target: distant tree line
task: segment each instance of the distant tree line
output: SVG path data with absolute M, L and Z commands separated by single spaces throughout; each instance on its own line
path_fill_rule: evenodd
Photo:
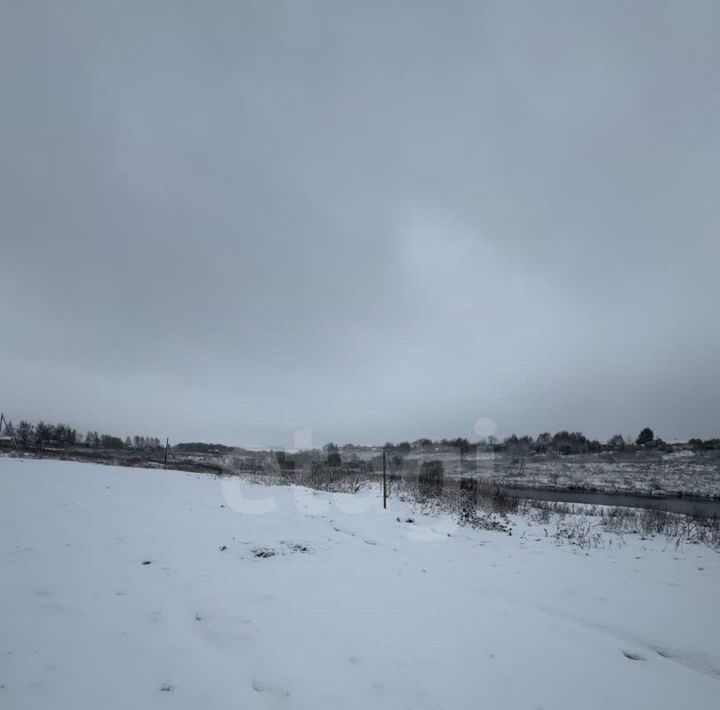
M 673 446 L 654 434 L 651 428 L 645 427 L 636 438 L 615 434 L 605 442 L 590 439 L 580 432 L 561 431 L 554 433 L 545 432 L 535 436 L 513 434 L 502 440 L 490 435 L 478 442 L 472 443 L 465 438 L 443 439 L 436 441 L 426 438 L 421 438 L 411 442 L 402 442 L 396 445 L 388 441 L 383 448 L 403 455 L 417 448 L 456 448 L 461 454 L 476 450 L 522 454 L 537 454 L 556 453 L 562 455 L 627 451 L 642 449 L 651 449 L 668 452 L 673 450 Z M 695 438 L 687 441 L 687 446 L 696 451 L 720 449 L 720 438 L 703 440 Z
M 553 434 L 545 432 L 535 436 L 513 434 L 501 440 L 491 435 L 474 443 L 462 437 L 432 441 L 429 437 L 396 443 L 388 442 L 383 447 L 391 454 L 391 465 L 395 460 L 392 456 L 400 457 L 418 449 L 439 448 L 454 448 L 461 454 L 478 451 L 506 452 L 521 455 L 554 453 L 565 455 L 650 449 L 667 452 L 672 451 L 674 447 L 655 435 L 651 428 L 646 427 L 635 437 L 616 434 L 603 443 L 597 440 L 588 438 L 581 432 L 560 431 Z M 9 425 L 19 445 L 23 447 L 56 446 L 60 447 L 81 446 L 92 448 L 137 450 L 160 449 L 163 445 L 159 438 L 137 435 L 123 439 L 117 436 L 89 431 L 84 436 L 71 426 L 64 423 L 53 424 L 42 421 L 35 423 L 22 420 L 15 426 Z M 183 442 L 172 447 L 177 451 L 207 453 L 232 451 L 233 447 L 217 443 Z M 720 450 L 720 438 L 701 439 L 692 437 L 687 443 L 687 447 L 695 451 Z M 336 466 L 341 464 L 340 447 L 331 442 L 322 447 L 327 455 L 327 464 Z M 353 444 L 345 444 L 342 449 L 353 449 Z
M 67 446 L 75 445 L 82 438 L 75 429 L 68 425 L 62 423 L 52 424 L 39 421 L 36 425 L 23 419 L 14 429 L 15 435 L 19 444 L 23 446 L 33 445 L 40 446 L 52 443 Z
M 710 439 L 702 440 L 698 438 L 693 438 L 688 441 L 689 446 L 694 450 L 699 451 L 720 449 L 720 438 L 714 438 Z
M 88 431 L 85 436 L 79 434 L 75 428 L 63 423 L 52 424 L 41 421 L 33 423 L 22 419 L 15 427 L 11 426 L 17 441 L 19 445 L 25 448 L 30 447 L 57 446 L 62 447 L 76 446 L 80 445 L 92 448 L 119 449 L 153 449 L 162 447 L 161 440 L 157 437 L 138 436 L 122 438 L 108 434 L 100 434 L 96 431 Z

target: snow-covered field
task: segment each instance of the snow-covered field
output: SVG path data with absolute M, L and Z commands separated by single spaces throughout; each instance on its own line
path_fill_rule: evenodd
M 434 459 L 442 461 L 446 475 L 475 477 L 484 482 L 522 488 L 563 489 L 581 489 L 612 493 L 659 496 L 674 495 L 720 498 L 720 454 L 714 451 L 701 454 L 685 451 L 668 454 L 641 451 L 622 454 L 585 454 L 568 456 L 550 455 L 529 455 L 525 457 L 504 453 L 485 453 L 469 454 L 462 458 L 454 451 L 412 453 L 407 457 L 408 463 Z
M 718 708 L 720 695 L 720 554 L 698 544 L 675 548 L 663 538 L 615 537 L 606 532 L 599 550 L 560 545 L 530 518 L 513 518 L 513 535 L 457 527 L 449 516 L 425 517 L 393 498 L 383 512 L 376 490 L 354 496 L 316 492 L 297 487 L 270 487 L 203 475 L 40 460 L 0 459 L 0 707 L 66 710 L 80 708 L 481 708 L 502 709 Z
M 545 460 L 541 457 L 529 458 L 522 467 L 511 465 L 504 467 L 497 466 L 485 476 L 489 480 L 511 486 L 551 489 L 565 489 L 580 488 L 612 493 L 624 493 L 642 495 L 677 495 L 720 498 L 720 458 L 697 455 L 686 452 L 690 455 L 670 454 L 655 458 L 612 461 L 610 456 L 589 455 L 571 456 Z

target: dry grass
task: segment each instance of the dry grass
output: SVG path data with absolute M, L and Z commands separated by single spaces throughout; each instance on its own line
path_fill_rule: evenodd
M 654 509 L 599 506 L 548 501 L 522 500 L 506 494 L 494 487 L 475 482 L 438 478 L 430 484 L 419 476 L 402 476 L 393 472 L 387 478 L 390 498 L 405 501 L 424 514 L 451 514 L 461 525 L 507 533 L 512 532 L 512 515 L 523 516 L 546 528 L 546 533 L 560 544 L 568 544 L 585 549 L 599 547 L 606 543 L 602 533 L 613 534 L 621 538 L 625 535 L 636 534 L 646 538 L 663 537 L 673 545 L 702 544 L 720 552 L 720 518 L 708 517 L 698 513 L 689 516 Z M 300 485 L 322 491 L 353 494 L 365 488 L 381 486 L 381 475 L 347 465 L 335 467 L 309 462 L 303 467 L 290 471 L 280 469 L 275 459 L 258 463 L 251 472 L 245 469 L 235 472 L 227 465 L 225 474 L 240 475 L 247 481 L 269 485 Z

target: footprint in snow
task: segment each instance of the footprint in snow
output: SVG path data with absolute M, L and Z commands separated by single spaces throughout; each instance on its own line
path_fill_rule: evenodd
M 625 657 L 630 660 L 637 661 L 642 661 L 646 660 L 644 656 L 638 653 L 625 650 L 621 651 Z
M 257 558 L 266 559 L 274 556 L 277 554 L 275 550 L 271 548 L 253 548 L 252 551 L 253 555 Z
M 280 540 L 281 544 L 288 548 L 291 552 L 300 553 L 307 553 L 311 552 L 310 546 L 300 542 L 294 541 Z
M 673 656 L 670 652 L 663 648 L 657 647 L 651 647 L 657 654 L 663 658 L 671 659 L 674 657 Z
M 252 687 L 255 692 L 262 693 L 270 693 L 268 694 L 284 697 L 290 697 L 290 692 L 286 690 L 282 689 L 276 690 L 260 681 L 255 678 L 252 682 Z

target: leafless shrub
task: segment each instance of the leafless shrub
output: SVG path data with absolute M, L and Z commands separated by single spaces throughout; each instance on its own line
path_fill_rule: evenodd
M 510 534 L 512 533 L 512 528 L 507 519 L 496 516 L 491 513 L 479 511 L 477 508 L 468 508 L 461 509 L 458 515 L 458 522 L 462 525 L 471 527 L 475 529 L 479 529 Z
M 557 529 L 553 536 L 559 543 L 574 545 L 583 549 L 594 548 L 598 548 L 602 546 L 603 542 L 602 536 L 599 532 L 595 531 L 593 523 L 589 520 L 581 518 L 573 517 L 563 519 L 558 522 Z
M 392 497 L 418 507 L 421 512 L 429 514 L 451 514 L 460 524 L 480 529 L 511 532 L 510 514 L 518 513 L 527 517 L 533 522 L 549 528 L 555 518 L 556 532 L 552 535 L 558 542 L 585 548 L 600 547 L 602 537 L 592 520 L 598 520 L 603 531 L 620 536 L 638 534 L 644 537 L 662 536 L 676 545 L 703 544 L 720 552 L 720 518 L 703 515 L 699 511 L 689 516 L 653 509 L 595 506 L 554 501 L 520 500 L 492 486 L 469 479 L 443 479 L 440 468 L 412 466 L 407 460 L 403 471 L 389 473 L 387 480 Z M 283 470 L 275 461 L 256 458 L 249 465 L 246 458 L 236 467 L 230 459 L 225 460 L 225 473 L 232 475 L 241 475 L 244 480 L 263 484 L 280 485 L 296 484 L 330 492 L 356 493 L 368 486 L 379 486 L 381 480 L 378 472 L 344 463 L 340 466 L 328 466 L 326 462 L 314 463 L 309 459 L 293 470 Z
M 662 536 L 677 546 L 685 544 L 704 544 L 714 550 L 720 551 L 720 519 L 716 516 L 706 516 L 699 512 L 689 515 L 684 515 L 656 509 L 640 509 L 619 507 L 602 510 L 602 524 L 606 530 L 619 534 L 640 534 L 644 537 Z
M 519 502 L 517 497 L 508 495 L 498 488 L 495 492 L 492 498 L 492 507 L 494 512 L 506 514 L 515 513 L 519 511 Z
M 622 507 L 612 507 L 601 510 L 601 523 L 606 530 L 619 534 L 628 533 L 639 533 L 638 523 L 633 509 Z
M 542 505 L 544 506 L 528 506 L 526 510 L 533 521 L 539 524 L 545 525 L 549 523 L 551 518 L 551 510 L 550 506 Z
M 438 460 L 430 460 L 422 463 L 418 477 L 419 494 L 423 497 L 430 498 L 438 498 L 442 496 L 444 484 L 444 470 L 443 463 Z
M 444 489 L 441 496 L 426 495 L 427 486 L 420 487 L 415 479 L 398 479 L 393 486 L 393 494 L 399 499 L 410 504 L 423 514 L 428 515 L 449 514 L 457 520 L 458 524 L 478 529 L 507 533 L 511 533 L 511 525 L 506 515 L 496 513 L 492 507 L 492 497 L 484 493 L 478 497 L 478 490 L 476 486 L 461 485 L 456 488 L 448 486 Z
M 648 536 L 659 534 L 665 534 L 669 527 L 678 522 L 672 518 L 671 514 L 665 511 L 654 509 L 642 509 L 638 515 L 639 525 L 641 531 L 643 535 Z
M 560 518 L 570 515 L 584 515 L 588 514 L 587 506 L 583 506 L 557 501 L 546 501 L 525 499 L 520 505 L 519 508 L 521 512 L 527 515 L 535 522 L 542 524 L 546 524 L 550 522 L 553 514 Z

